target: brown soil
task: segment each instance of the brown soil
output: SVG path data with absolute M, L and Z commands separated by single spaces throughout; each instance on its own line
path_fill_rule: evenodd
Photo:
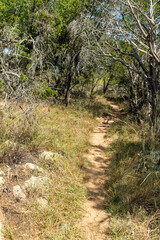
M 85 176 L 84 178 L 88 192 L 88 197 L 84 205 L 83 212 L 84 216 L 81 221 L 80 226 L 85 240 L 102 240 L 107 239 L 106 232 L 107 228 L 109 225 L 109 221 L 110 215 L 105 209 L 105 198 L 106 198 L 104 190 L 104 186 L 107 180 L 107 174 L 109 162 L 105 154 L 105 149 L 108 147 L 112 140 L 111 138 L 106 138 L 106 133 L 109 126 L 112 123 L 121 115 L 118 106 L 114 105 L 111 102 L 110 104 L 113 109 L 112 115 L 112 119 L 98 118 L 99 124 L 91 135 L 90 142 L 92 146 L 89 152 L 86 156 L 88 164 L 85 167 Z

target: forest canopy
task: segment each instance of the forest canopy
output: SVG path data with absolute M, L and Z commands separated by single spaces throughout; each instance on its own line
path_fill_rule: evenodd
M 147 119 L 149 123 L 157 129 L 159 112 L 159 102 L 158 97 L 160 88 L 159 83 L 160 47 L 160 6 L 159 1 L 150 0 L 138 1 L 129 0 L 113 1 L 73 0 L 7 0 L 0 0 L 0 45 L 1 59 L 0 64 L 1 86 L 0 90 L 2 95 L 14 98 L 24 98 L 37 97 L 43 99 L 52 98 L 63 99 L 67 107 L 71 96 L 83 96 L 89 93 L 92 95 L 98 83 L 102 88 L 104 94 L 111 83 L 116 89 L 121 89 L 125 96 L 128 98 L 130 110 L 139 123 L 144 119 L 143 111 L 147 112 Z

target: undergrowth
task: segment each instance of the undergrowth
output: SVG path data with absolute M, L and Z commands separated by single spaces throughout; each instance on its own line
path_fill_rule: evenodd
M 159 158 L 160 160 L 159 144 L 154 143 L 147 125 L 139 126 L 129 119 L 129 116 L 122 116 L 120 120 L 116 121 L 110 125 L 110 129 L 107 133 L 107 137 L 112 137 L 112 141 L 109 148 L 105 150 L 107 155 L 110 159 L 110 166 L 109 164 L 107 175 L 109 175 L 109 180 L 106 184 L 106 208 L 112 215 L 110 226 L 107 233 L 110 239 L 123 240 L 130 239 L 137 240 L 141 239 L 146 240 L 152 239 L 156 240 L 160 239 L 160 183 Z

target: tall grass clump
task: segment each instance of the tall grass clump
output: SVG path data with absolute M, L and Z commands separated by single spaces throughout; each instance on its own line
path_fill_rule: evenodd
M 37 117 L 36 112 L 37 104 L 31 104 L 22 102 L 10 101 L 5 102 L 1 100 L 0 105 L 0 163 L 6 163 L 10 165 L 14 163 L 18 163 L 24 155 L 30 151 L 31 144 L 37 137 L 39 133 L 38 124 L 39 126 L 39 121 Z

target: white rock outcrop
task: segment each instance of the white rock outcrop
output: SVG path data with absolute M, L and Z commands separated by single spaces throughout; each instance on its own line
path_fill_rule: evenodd
M 53 152 L 47 151 L 45 151 L 41 153 L 39 157 L 41 161 L 42 160 L 46 160 L 44 161 L 51 160 L 52 160 L 55 154 Z
M 35 164 L 30 163 L 26 163 L 24 166 L 25 169 L 35 170 L 41 172 L 43 172 L 43 169 L 39 167 Z
M 13 187 L 13 194 L 16 198 L 21 199 L 26 199 L 26 195 L 25 194 L 19 185 L 17 185 Z
M 37 176 L 39 177 L 32 176 L 30 179 L 26 180 L 24 184 L 24 188 L 30 189 L 28 188 L 33 189 L 40 188 L 46 185 L 48 185 L 46 184 L 50 181 L 49 180 L 47 177 Z

